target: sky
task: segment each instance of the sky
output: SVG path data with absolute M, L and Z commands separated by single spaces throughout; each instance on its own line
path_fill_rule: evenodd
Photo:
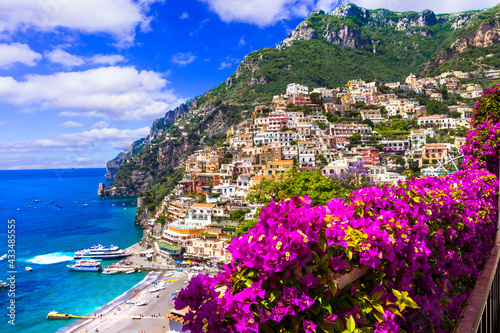
M 153 121 L 180 104 L 203 93 L 219 84 L 232 74 L 245 55 L 255 50 L 276 45 L 315 9 L 332 10 L 344 1 L 334 0 L 63 0 L 1 0 L 0 5 L 0 170 L 102 167 L 135 140 L 146 136 Z M 368 9 L 385 8 L 396 11 L 419 11 L 430 9 L 437 13 L 448 13 L 494 7 L 495 1 L 449 0 L 439 1 L 423 0 L 416 2 L 393 0 L 356 0 L 351 2 Z

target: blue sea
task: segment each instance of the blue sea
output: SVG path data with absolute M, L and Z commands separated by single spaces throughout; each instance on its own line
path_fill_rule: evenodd
M 74 261 L 72 252 L 98 244 L 109 245 L 113 244 L 125 248 L 139 241 L 142 236 L 142 229 L 134 225 L 135 205 L 135 198 L 110 198 L 100 199 L 97 195 L 98 182 L 106 182 L 104 177 L 105 169 L 58 169 L 56 170 L 30 170 L 0 171 L 0 256 L 8 252 L 8 224 L 15 225 L 15 261 L 9 262 L 8 257 L 0 262 L 0 280 L 7 281 L 9 271 L 15 271 L 15 296 L 9 298 L 9 288 L 0 291 L 0 332 L 21 332 L 25 333 L 54 332 L 70 323 L 66 321 L 48 321 L 45 316 L 52 310 L 80 315 L 88 314 L 125 292 L 144 278 L 144 273 L 113 275 L 104 275 L 99 273 L 70 271 L 66 266 Z M 8 323 L 10 310 L 6 308 L 15 300 L 15 327 Z M 104 267 L 113 262 L 103 261 Z M 32 267 L 32 271 L 25 271 L 26 266 Z

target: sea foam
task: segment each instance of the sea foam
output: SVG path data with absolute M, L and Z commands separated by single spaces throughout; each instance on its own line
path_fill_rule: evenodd
M 73 260 L 73 253 L 69 252 L 57 252 L 53 253 L 40 255 L 26 261 L 28 262 L 41 265 L 47 265 L 52 264 Z

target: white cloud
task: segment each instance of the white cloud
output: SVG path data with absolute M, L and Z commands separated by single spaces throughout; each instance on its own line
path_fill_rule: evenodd
M 96 123 L 91 126 L 92 129 L 98 128 L 102 128 L 110 126 L 108 125 L 110 124 L 105 121 L 100 121 Z
M 172 57 L 171 61 L 179 66 L 185 66 L 195 61 L 196 60 L 196 56 L 191 52 L 186 52 L 188 53 L 177 53 L 174 55 Z
M 190 32 L 190 36 L 192 36 L 198 34 L 201 29 L 203 29 L 204 25 L 209 22 L 209 19 L 207 18 L 203 20 L 199 23 L 197 28 Z
M 42 55 L 30 49 L 30 48 L 27 44 L 15 43 L 10 44 L 0 44 L 0 68 L 7 68 L 11 67 L 15 63 L 21 63 L 31 67 L 35 65 L 42 57 Z
M 0 17 L 0 32 L 11 35 L 16 32 L 22 32 L 30 28 L 43 31 L 53 31 L 59 28 L 67 28 L 90 34 L 101 32 L 111 35 L 120 45 L 125 46 L 132 44 L 134 40 L 136 27 L 139 26 L 142 31 L 149 31 L 151 18 L 147 16 L 149 5 L 160 0 L 59 0 L 51 1 L 29 0 L 5 0 L 0 2 L 0 13 L 4 13 Z
M 222 70 L 223 69 L 232 67 L 233 64 L 237 64 L 236 65 L 239 63 L 239 59 L 235 58 L 231 58 L 230 56 L 227 56 L 225 60 L 221 62 L 220 67 L 219 65 L 218 70 Z
M 28 155 L 28 154 L 9 156 L 3 156 L 0 160 L 0 170 L 38 169 L 61 169 L 53 171 L 57 173 L 57 177 L 64 177 L 69 168 L 81 167 L 92 168 L 101 168 L 105 167 L 107 161 L 105 159 L 93 158 L 89 158 L 81 156 L 77 153 L 69 152 L 64 154 L 63 159 L 55 159 L 53 156 L 49 157 L 43 157 L 36 155 Z
M 399 0 L 353 0 L 352 2 L 359 6 L 371 9 L 385 8 L 394 11 L 402 12 L 403 11 L 422 11 L 426 9 L 429 9 L 437 13 L 454 13 L 469 10 L 474 10 L 488 8 L 498 5 L 498 0 L 485 0 L 481 1 L 463 0 L 458 1 L 454 0 L 443 0 L 439 1 L 431 0 L 409 1 Z
M 45 57 L 51 62 L 60 64 L 67 68 L 79 67 L 85 65 L 85 62 L 82 57 L 71 54 L 61 49 L 56 49 L 49 52 L 45 53 Z
M 94 56 L 90 57 L 85 57 L 71 54 L 59 48 L 45 53 L 45 57 L 51 62 L 60 64 L 69 69 L 75 67 L 79 67 L 84 66 L 88 64 L 101 65 L 110 65 L 114 66 L 118 63 L 122 62 L 126 59 L 121 55 L 108 55 L 98 54 Z
M 115 148 L 120 149 L 128 147 L 134 141 L 149 134 L 150 127 L 145 127 L 133 130 L 128 129 L 122 130 L 114 128 L 92 129 L 93 130 L 78 133 L 66 134 L 57 137 L 46 139 L 41 139 L 33 141 L 22 141 L 2 143 L 0 147 L 0 153 L 24 153 L 28 152 L 37 153 L 48 152 L 52 151 L 81 152 L 95 151 L 95 149 L 103 145 L 108 144 Z
M 218 68 L 220 70 L 231 67 L 232 65 L 232 63 L 230 62 L 223 61 Z
M 241 38 L 240 39 L 240 40 L 238 44 L 238 47 L 241 47 L 245 45 L 246 44 L 246 40 L 245 42 L 244 37 L 243 37 Z
M 277 21 L 290 19 L 296 17 L 307 17 L 314 9 L 322 9 L 326 11 L 331 11 L 340 4 L 350 2 L 369 9 L 386 8 L 395 11 L 421 11 L 429 8 L 437 13 L 442 13 L 457 12 L 467 10 L 488 8 L 496 5 L 498 0 L 486 0 L 481 2 L 469 0 L 445 0 L 441 1 L 429 0 L 424 0 L 415 2 L 403 0 L 352 0 L 348 1 L 344 0 L 198 0 L 207 4 L 210 10 L 218 15 L 223 22 L 240 22 L 254 24 L 262 27 L 275 24 Z
M 48 75 L 27 75 L 23 81 L 18 81 L 11 77 L 0 77 L 0 102 L 18 106 L 28 110 L 44 110 L 51 109 L 62 110 L 59 116 L 82 116 L 125 121 L 146 119 L 151 120 L 161 116 L 166 112 L 184 101 L 170 90 L 165 89 L 167 82 L 160 74 L 153 71 L 139 71 L 132 67 L 101 67 L 79 72 L 61 72 Z
M 181 16 L 180 17 L 181 20 L 185 20 L 186 19 L 190 16 L 189 15 L 187 12 L 183 12 Z
M 292 0 L 206 0 L 199 0 L 208 4 L 210 10 L 219 15 L 220 19 L 225 22 L 240 22 L 254 24 L 262 27 L 273 24 L 277 21 L 294 17 L 303 17 L 307 16 L 316 3 L 312 0 L 304 0 L 302 1 Z
M 61 126 L 69 128 L 82 127 L 83 125 L 84 124 L 72 121 L 68 121 L 61 124 Z
M 104 55 L 100 54 L 94 56 L 90 58 L 90 62 L 94 64 L 105 65 L 110 65 L 114 66 L 118 63 L 122 62 L 126 59 L 121 55 Z

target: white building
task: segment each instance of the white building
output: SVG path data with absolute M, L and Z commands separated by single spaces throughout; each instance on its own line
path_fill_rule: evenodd
M 330 98 L 334 97 L 334 96 L 331 89 L 329 89 L 321 87 L 322 88 L 315 88 L 314 87 L 313 92 L 320 93 L 323 98 Z
M 256 146 L 260 144 L 263 146 L 265 146 L 272 143 L 277 142 L 281 143 L 281 145 L 289 145 L 291 141 L 297 140 L 297 133 L 289 131 L 285 132 L 263 132 L 259 133 L 254 136 L 254 145 Z
M 306 86 L 294 83 L 292 83 L 287 86 L 286 93 L 287 96 L 292 97 L 296 96 L 300 94 L 308 94 L 308 87 Z

